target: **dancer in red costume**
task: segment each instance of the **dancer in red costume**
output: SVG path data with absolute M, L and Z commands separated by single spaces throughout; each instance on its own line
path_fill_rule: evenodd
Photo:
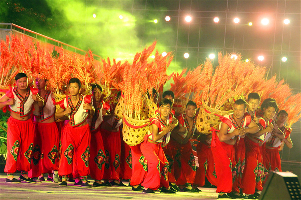
M 34 111 L 35 118 L 36 124 L 35 139 L 34 144 L 32 169 L 29 174 L 31 178 L 40 176 L 39 179 L 44 182 L 43 174 L 48 173 L 48 177 L 47 180 L 51 181 L 58 182 L 59 153 L 59 134 L 57 126 L 54 118 L 56 109 L 55 104 L 55 99 L 54 94 L 50 91 L 46 90 L 46 79 L 36 79 L 36 84 L 38 88 L 40 96 L 44 99 L 44 103 L 43 107 L 36 107 Z
M 242 178 L 244 173 L 245 165 L 245 136 L 241 136 L 239 140 L 235 145 L 235 156 L 236 164 L 235 168 L 237 169 L 236 175 L 234 183 L 234 191 L 237 193 L 242 193 L 243 184 L 242 183 Z M 260 98 L 259 94 L 255 93 L 249 93 L 247 103 L 248 105 L 246 114 L 250 115 L 252 120 L 256 123 L 258 123 L 258 118 L 256 114 L 258 107 L 259 109 Z
M 239 141 L 239 136 L 243 136 L 247 133 L 255 133 L 258 131 L 258 127 L 251 119 L 249 115 L 245 116 L 246 110 L 246 102 L 241 99 L 235 101 L 233 108 L 233 114 L 227 115 L 221 118 L 222 122 L 219 131 L 214 131 L 212 137 L 212 141 L 211 146 L 214 159 L 216 172 L 217 176 L 217 188 L 216 192 L 219 193 L 218 198 L 235 198 L 239 196 L 232 193 L 233 185 L 233 180 L 234 176 L 231 174 L 236 172 L 234 168 L 235 164 L 235 151 L 234 146 L 238 139 Z
M 262 191 L 262 181 L 264 178 L 264 172 L 265 170 L 263 165 L 262 156 L 262 150 L 261 146 L 264 144 L 266 134 L 272 131 L 274 126 L 273 127 L 272 121 L 278 109 L 278 107 L 275 101 L 269 101 L 271 100 L 262 102 L 261 108 L 263 111 L 263 117 L 259 119 L 259 125 L 261 129 L 260 131 L 254 134 L 247 134 L 247 137 L 245 138 L 246 154 L 246 164 L 244 173 L 243 178 L 243 192 L 248 196 L 246 197 L 250 199 L 254 198 L 258 198 L 259 193 L 255 193 L 255 189 Z
M 176 180 L 176 185 L 180 187 L 180 191 L 200 192 L 197 188 L 191 188 L 194 181 L 197 168 L 196 163 L 195 156 L 194 156 L 190 140 L 194 136 L 196 129 L 195 123 L 196 121 L 196 110 L 197 106 L 193 101 L 189 101 L 186 106 L 186 110 L 184 115 L 180 115 L 178 118 L 179 124 L 179 128 L 175 129 L 174 130 L 171 135 L 171 140 L 168 146 L 169 149 L 171 149 L 172 155 L 174 162 L 174 173 Z M 188 187 L 185 185 L 188 184 Z
M 59 175 L 63 176 L 60 186 L 67 186 L 67 175 L 72 173 L 78 173 L 81 180 L 76 182 L 81 184 L 81 186 L 90 186 L 87 182 L 87 177 L 89 174 L 89 166 L 90 144 L 90 137 L 91 139 L 90 129 L 87 120 L 89 116 L 93 116 L 94 112 L 94 108 L 91 103 L 92 103 L 92 96 L 84 95 L 86 96 L 80 94 L 81 82 L 76 78 L 71 78 L 69 81 L 69 94 L 60 105 L 61 109 L 60 107 L 56 116 L 60 118 L 64 116 L 68 116 L 70 120 L 64 128 L 61 140 L 62 146 L 62 152 L 59 169 Z M 77 171 L 73 171 L 73 165 L 76 170 Z M 76 174 L 72 177 L 78 178 Z
M 211 186 L 217 186 L 217 180 L 214 161 L 211 149 L 212 134 L 205 134 L 199 133 L 198 137 L 197 135 L 197 139 L 199 142 L 196 147 L 197 151 L 197 154 L 199 165 L 198 169 L 197 169 L 193 186 L 193 188 L 201 187 L 205 185 L 205 177 L 210 182 Z
M 96 181 L 93 183 L 93 187 L 96 187 L 103 186 L 102 180 L 104 175 L 104 168 L 106 160 L 105 150 L 104 148 L 102 136 L 100 130 L 100 126 L 103 121 L 103 117 L 110 108 L 110 106 L 102 101 L 102 95 L 101 97 L 102 88 L 97 84 L 93 84 L 92 86 L 93 100 L 93 105 L 95 109 L 95 112 L 93 117 L 92 120 L 89 120 L 90 128 L 91 132 L 90 155 L 89 168 L 90 166 L 90 176 Z
M 38 90 L 28 87 L 28 82 L 26 73 L 18 73 L 15 77 L 16 87 L 9 90 L 0 100 L 0 109 L 9 107 L 10 111 L 10 117 L 7 123 L 7 152 L 8 152 L 7 156 L 6 165 L 4 170 L 7 174 L 6 182 L 20 182 L 21 180 L 32 181 L 28 177 L 27 173 L 31 167 L 31 158 L 33 150 L 34 134 L 35 128 L 31 117 L 32 113 L 32 109 L 34 102 L 38 100 L 37 96 Z M 22 172 L 20 178 L 22 180 L 15 179 L 13 175 L 17 170 Z M 37 103 L 41 106 L 44 102 L 40 101 Z
M 109 186 L 114 185 L 120 186 L 124 186 L 120 179 L 120 172 L 121 146 L 120 127 L 122 124 L 122 119 L 119 119 L 114 113 L 114 109 L 112 105 L 111 107 L 111 115 L 107 115 L 104 119 L 103 123 L 101 124 L 100 131 L 102 135 L 103 141 L 106 157 L 106 161 L 104 171 L 104 176 L 105 184 Z M 117 101 L 118 101 L 122 93 L 118 92 L 117 97 Z
M 147 173 L 147 167 L 146 162 L 147 162 L 145 158 L 142 154 L 141 149 L 141 144 L 139 144 L 135 146 L 130 146 L 131 150 L 132 158 L 132 174 L 130 182 L 133 191 L 143 191 L 143 187 L 141 185 Z M 150 101 L 151 105 L 147 105 L 150 106 L 157 105 L 158 101 L 158 92 L 154 89 L 152 89 L 152 96 L 149 96 L 152 101 Z
M 292 129 L 290 128 L 285 127 L 285 123 L 287 122 L 288 114 L 285 110 L 280 110 L 277 116 L 276 123 L 272 132 L 267 134 L 266 138 L 266 142 L 264 146 L 263 153 L 263 161 L 265 168 L 269 171 L 282 171 L 281 168 L 281 161 L 279 152 L 283 147 L 284 143 L 288 148 L 292 148 L 293 146 L 290 136 Z
M 145 136 L 145 140 L 141 145 L 141 151 L 143 155 L 147 161 L 147 173 L 141 185 L 146 189 L 142 190 L 146 193 L 154 193 L 154 191 L 162 187 L 161 192 L 168 193 L 175 193 L 174 191 L 169 189 L 168 174 L 167 175 L 168 167 L 168 162 L 163 151 L 163 147 L 169 142 L 170 137 L 170 133 L 175 126 L 177 125 L 178 121 L 170 115 L 172 103 L 169 99 L 163 99 L 159 104 L 159 112 L 157 117 L 152 119 L 149 133 Z

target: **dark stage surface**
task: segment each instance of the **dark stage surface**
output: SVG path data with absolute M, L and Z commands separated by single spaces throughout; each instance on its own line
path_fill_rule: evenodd
M 0 176 L 0 199 L 64 199 L 128 199 L 171 199 L 176 200 L 191 199 L 217 199 L 218 194 L 215 192 L 216 188 L 199 188 L 203 191 L 199 193 L 180 192 L 173 194 L 162 194 L 158 192 L 154 194 L 144 194 L 141 192 L 136 192 L 131 190 L 131 187 L 109 187 L 85 188 L 78 186 L 73 186 L 74 183 L 68 182 L 68 187 L 62 187 L 55 183 L 50 182 L 30 183 L 5 183 L 6 175 L 2 173 Z

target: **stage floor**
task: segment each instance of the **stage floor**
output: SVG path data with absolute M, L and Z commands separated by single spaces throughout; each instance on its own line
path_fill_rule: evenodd
M 179 192 L 174 194 L 164 194 L 157 192 L 154 194 L 145 194 L 141 192 L 136 192 L 131 190 L 131 187 L 105 187 L 89 188 L 77 186 L 73 186 L 74 183 L 68 182 L 68 187 L 63 187 L 51 182 L 47 182 L 25 183 L 5 183 L 6 175 L 2 173 L 0 176 L 0 199 L 44 199 L 42 200 L 49 199 L 112 199 L 110 200 L 119 199 L 153 199 L 151 200 L 160 199 L 171 199 L 176 200 L 191 199 L 217 199 L 218 194 L 215 192 L 216 188 L 198 188 L 203 191 L 199 193 Z M 93 183 L 92 179 L 90 183 Z M 129 183 L 125 183 L 126 185 Z

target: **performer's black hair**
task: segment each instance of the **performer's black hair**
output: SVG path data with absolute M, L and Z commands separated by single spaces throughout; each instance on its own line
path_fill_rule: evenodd
M 247 104 L 243 99 L 239 99 L 235 101 L 234 104 L 239 105 L 244 105 L 245 108 Z
M 248 96 L 248 101 L 251 99 L 258 99 L 260 102 L 260 97 L 258 93 L 250 93 Z
M 277 115 L 278 116 L 282 114 L 286 114 L 284 115 L 288 116 L 288 113 L 284 110 L 280 110 Z
M 270 101 L 266 102 L 266 103 L 261 105 L 261 109 L 263 110 L 268 108 L 271 107 L 275 108 L 275 111 L 278 112 L 278 107 L 276 101 Z
M 72 83 L 77 83 L 80 89 L 81 87 L 81 83 L 79 79 L 77 78 L 71 78 L 69 81 L 69 85 Z
M 173 100 L 174 98 L 174 93 L 171 91 L 170 90 L 163 92 L 162 98 L 163 97 L 164 98 L 169 95 L 172 96 Z
M 264 100 L 261 105 L 261 110 L 264 110 L 262 109 L 267 108 L 266 105 L 270 102 L 275 102 L 276 104 L 276 100 L 272 98 L 268 98 Z
M 168 99 L 163 98 L 159 103 L 159 107 L 163 106 L 164 105 L 170 105 L 171 108 L 172 106 L 172 101 Z
M 27 75 L 24 73 L 18 73 L 15 77 L 15 79 L 16 81 L 21 78 L 26 77 L 27 79 Z
M 92 87 L 92 91 L 96 88 L 98 88 L 102 93 L 102 87 L 96 83 L 95 83 L 91 85 Z
M 190 105 L 197 107 L 196 103 L 193 101 L 191 100 L 190 99 L 186 105 L 186 108 Z

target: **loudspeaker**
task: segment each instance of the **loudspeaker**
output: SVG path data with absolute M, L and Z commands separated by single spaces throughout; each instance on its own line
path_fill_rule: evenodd
M 300 184 L 298 178 L 298 176 L 290 172 L 270 172 L 268 176 L 268 179 L 264 186 L 264 187 L 259 197 L 259 200 L 300 200 L 301 198 L 301 191 Z

